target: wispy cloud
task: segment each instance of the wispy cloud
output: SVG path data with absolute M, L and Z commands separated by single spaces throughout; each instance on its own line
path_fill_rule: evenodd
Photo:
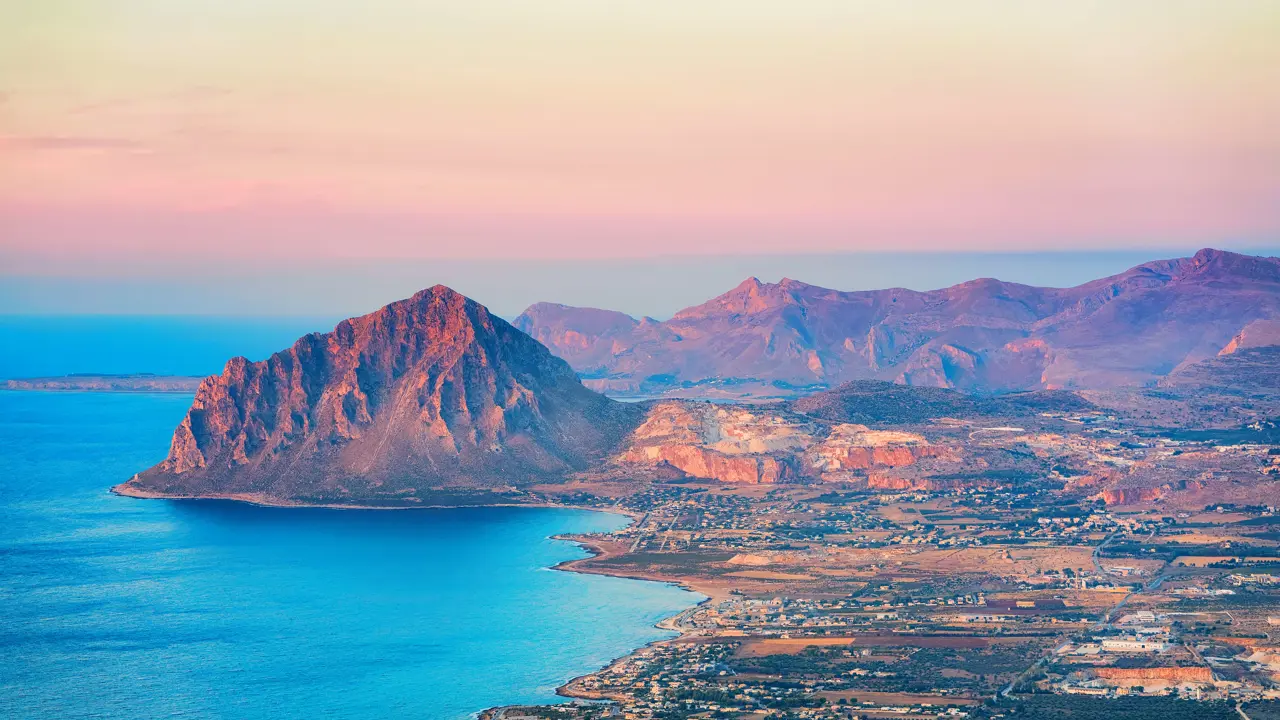
M 66 114 L 71 116 L 97 113 L 107 111 L 132 110 L 143 108 L 159 108 L 170 110 L 226 98 L 232 93 L 224 88 L 206 85 L 195 85 L 166 92 L 156 92 L 101 100 L 76 105 L 67 109 Z
M 8 136 L 0 136 L 0 146 L 5 146 L 33 150 L 55 151 L 96 150 L 126 150 L 133 151 L 144 150 L 148 146 L 137 140 L 119 137 L 58 135 L 12 135 Z

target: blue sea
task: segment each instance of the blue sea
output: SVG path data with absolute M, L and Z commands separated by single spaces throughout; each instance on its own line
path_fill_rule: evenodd
M 549 538 L 558 533 L 610 530 L 627 522 L 619 515 L 571 510 L 524 508 L 382 511 L 264 508 L 218 501 L 157 501 L 115 497 L 107 488 L 164 457 L 172 430 L 191 400 L 184 395 L 0 392 L 0 717 L 8 719 L 125 718 L 264 718 L 464 719 L 493 704 L 555 702 L 554 687 L 666 634 L 653 625 L 702 598 L 669 585 L 549 570 L 558 562 L 586 555 L 576 544 Z M 167 367 L 110 367 L 111 371 L 213 372 L 223 359 L 202 350 Z M 82 358 L 74 371 L 98 371 Z

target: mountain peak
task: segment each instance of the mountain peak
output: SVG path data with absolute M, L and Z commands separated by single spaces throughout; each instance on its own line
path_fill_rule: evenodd
M 1227 256 L 1239 256 L 1234 253 L 1206 247 L 1196 252 L 1192 259 L 1193 264 L 1202 265 L 1221 259 Z
M 235 358 L 221 375 L 205 380 L 175 434 L 167 460 L 130 482 L 130 488 L 149 493 L 294 498 L 302 492 L 340 502 L 384 496 L 399 503 L 425 489 L 443 484 L 484 488 L 561 475 L 607 453 L 630 428 L 632 410 L 584 388 L 568 364 L 479 304 L 440 284 L 364 316 L 342 321 L 331 333 L 306 335 L 289 348 L 257 363 Z
M 443 284 L 435 284 L 435 285 L 422 289 L 409 298 L 391 303 L 387 307 L 393 306 L 398 304 L 409 303 L 429 298 L 454 299 L 460 299 L 466 301 L 474 302 L 460 293 Z
M 1250 283 L 1280 283 L 1280 258 L 1248 255 L 1210 248 L 1204 248 L 1199 251 L 1180 268 L 1179 276 L 1186 278 L 1204 278 L 1212 280 L 1225 280 Z
M 702 304 L 684 309 L 674 315 L 673 319 L 679 320 L 697 318 L 722 313 L 742 315 L 756 313 L 771 309 L 793 301 L 781 284 L 765 283 L 753 276 L 748 278 L 732 289 Z

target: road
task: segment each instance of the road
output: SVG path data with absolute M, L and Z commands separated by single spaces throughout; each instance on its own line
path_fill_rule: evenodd
M 1137 590 L 1127 593 L 1116 605 L 1109 609 L 1092 629 L 1094 631 L 1100 630 L 1108 625 L 1116 613 L 1126 605 L 1131 598 L 1142 593 L 1156 590 L 1168 576 L 1171 565 L 1166 562 L 1159 575 Z M 1000 691 L 1000 696 L 1005 697 L 1009 696 L 1015 686 L 1034 673 L 1067 644 L 1065 642 L 1043 656 Z M 1101 567 L 1099 556 L 1102 550 L 1118 535 L 1120 531 L 1115 531 L 1094 548 L 1092 555 L 1094 565 L 1097 572 L 1103 575 L 1109 574 Z

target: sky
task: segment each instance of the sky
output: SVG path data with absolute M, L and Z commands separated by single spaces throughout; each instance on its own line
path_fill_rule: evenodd
M 1267 0 L 1074 0 L 1070 2 L 847 0 L 539 0 L 44 0 L 0 3 L 0 312 L 126 311 L 135 307 L 215 313 L 251 296 L 262 314 L 289 307 L 320 278 L 352 307 L 405 284 L 431 285 L 443 274 L 483 279 L 485 265 L 541 275 L 544 298 L 553 298 L 575 268 L 609 277 L 592 292 L 560 293 L 643 312 L 637 292 L 697 289 L 702 298 L 724 289 L 707 267 L 822 268 L 824 258 L 914 252 L 945 271 L 948 258 L 1079 253 L 1099 259 L 1089 272 L 1112 271 L 1117 252 L 1167 257 L 1207 246 L 1247 249 L 1280 246 L 1280 3 Z M 885 273 L 844 281 L 913 287 L 947 274 L 890 263 Z M 1035 259 L 1005 270 L 1011 280 L 1037 277 Z M 209 291 L 176 297 L 191 281 Z M 655 299 L 651 315 L 675 303 Z

